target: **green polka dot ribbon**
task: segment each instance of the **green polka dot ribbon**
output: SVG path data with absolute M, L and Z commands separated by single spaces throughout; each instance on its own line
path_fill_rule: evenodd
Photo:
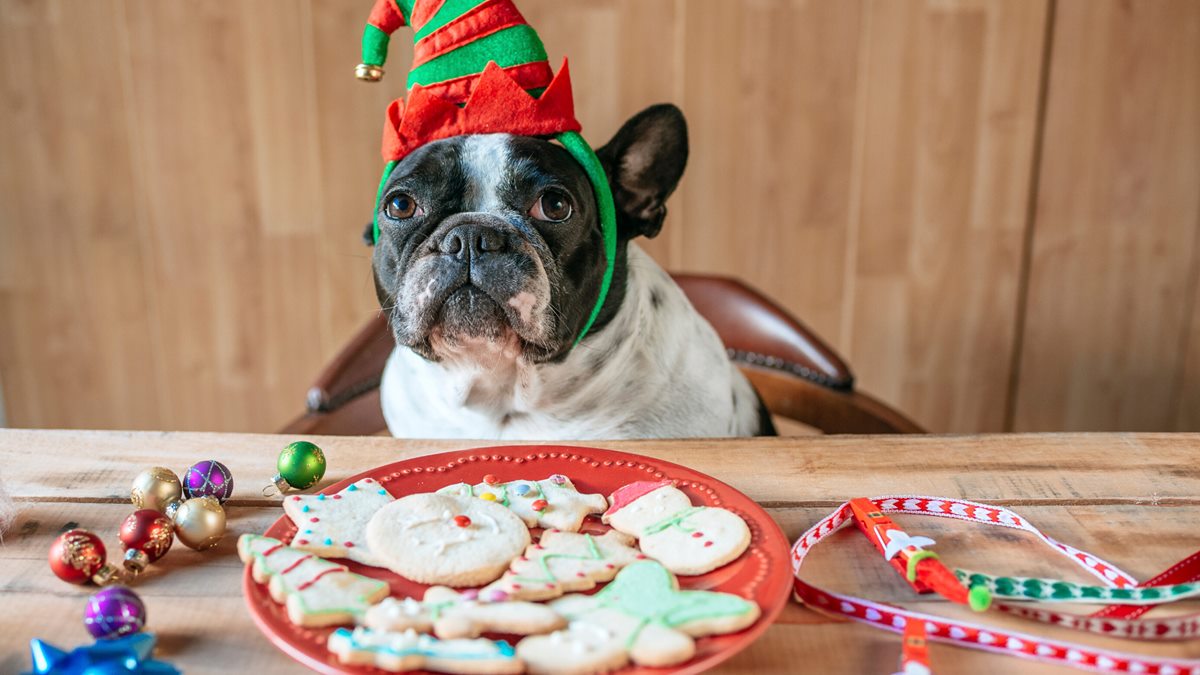
M 1088 585 L 1059 580 L 1032 577 L 998 576 L 970 570 L 956 569 L 955 574 L 962 583 L 972 586 L 983 586 L 989 589 L 997 599 L 1019 601 L 1137 605 L 1153 605 L 1200 597 L 1200 583 L 1185 583 L 1161 586 L 1122 588 Z

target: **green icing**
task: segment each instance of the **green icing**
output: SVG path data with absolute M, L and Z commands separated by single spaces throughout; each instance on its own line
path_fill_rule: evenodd
M 554 559 L 570 559 L 584 561 L 596 561 L 604 559 L 603 554 L 590 534 L 584 534 L 589 550 L 589 556 L 583 556 L 565 553 L 552 553 L 540 556 L 537 561 L 543 574 L 541 578 L 515 576 L 515 580 L 533 583 L 554 583 L 556 579 L 549 567 L 549 560 Z
M 675 527 L 685 532 L 692 532 L 693 530 L 684 526 L 683 521 L 694 514 L 704 510 L 707 507 L 701 506 L 692 506 L 664 519 L 650 525 L 643 531 L 643 535 L 654 534 L 658 533 L 671 527 Z

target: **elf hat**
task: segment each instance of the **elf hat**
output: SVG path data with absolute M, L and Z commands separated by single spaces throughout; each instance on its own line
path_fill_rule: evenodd
M 550 67 L 543 43 L 510 0 L 376 0 L 362 38 L 362 62 L 356 69 L 357 78 L 368 81 L 381 80 L 391 35 L 404 24 L 414 27 L 414 60 L 407 84 L 408 98 L 394 100 L 388 107 L 381 150 L 386 164 L 377 193 L 373 239 L 379 240 L 378 214 L 385 184 L 396 164 L 413 150 L 432 141 L 468 134 L 504 133 L 554 138 L 574 157 L 587 174 L 597 200 L 606 258 L 606 267 L 597 301 L 575 344 L 587 334 L 604 304 L 612 280 L 616 251 L 616 212 L 605 172 L 591 147 L 579 134 L 581 126 L 574 116 L 572 91 L 566 59 L 556 76 Z

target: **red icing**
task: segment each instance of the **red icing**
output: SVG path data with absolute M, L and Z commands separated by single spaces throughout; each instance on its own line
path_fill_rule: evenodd
M 536 511 L 542 511 L 547 508 L 548 504 L 545 500 L 540 499 L 536 500 L 532 503 L 532 508 Z
M 581 578 L 585 578 L 587 576 L 582 572 L 578 572 L 577 571 L 576 576 Z
M 297 543 L 301 545 L 305 545 L 309 543 L 307 539 L 302 539 L 297 541 Z
M 454 516 L 453 520 L 456 525 L 461 528 L 467 527 L 471 525 L 471 520 L 467 515 L 458 515 Z
M 281 571 L 280 574 L 286 574 L 292 571 L 305 561 L 312 558 L 312 555 L 305 555 L 294 562 L 286 568 Z M 301 543 L 307 543 L 302 541 Z
M 280 549 L 284 547 L 284 544 L 280 543 L 271 547 L 263 553 L 264 557 L 272 554 Z
M 296 587 L 298 591 L 302 591 L 310 587 L 318 581 L 322 577 L 330 573 L 341 572 L 345 571 L 345 568 L 339 567 L 332 567 L 319 573 L 311 579 Z
M 339 500 L 343 497 L 339 494 L 337 494 L 332 497 L 333 500 Z
M 346 548 L 353 548 L 354 546 L 353 542 L 347 541 L 342 545 Z
M 294 501 L 299 501 L 301 498 L 298 496 L 293 496 L 292 499 Z
M 703 536 L 703 534 L 702 533 L 697 531 L 692 534 L 693 539 L 694 538 L 699 538 Z
M 606 568 L 609 569 L 615 569 L 615 565 L 611 564 L 606 564 Z
M 513 590 L 519 590 L 521 587 L 521 585 L 519 584 L 513 584 L 512 586 Z
M 310 522 L 319 522 L 319 518 L 315 517 L 310 518 Z
M 613 514 L 625 507 L 637 499 L 659 488 L 674 485 L 674 481 L 668 480 L 661 481 L 640 481 L 628 484 L 615 491 L 610 497 L 611 506 L 602 516 L 608 516 Z
M 642 560 L 646 559 L 646 556 L 642 554 L 638 554 L 635 559 Z
M 713 545 L 713 542 L 711 541 L 706 541 L 704 544 L 705 547 L 709 547 Z

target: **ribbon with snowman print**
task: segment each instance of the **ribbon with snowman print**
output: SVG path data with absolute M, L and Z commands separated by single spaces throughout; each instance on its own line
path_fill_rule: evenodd
M 940 617 L 820 589 L 802 580 L 799 571 L 810 549 L 847 524 L 856 521 L 854 506 L 848 501 L 814 525 L 794 543 L 791 556 L 796 597 L 807 606 L 895 632 L 904 632 L 910 622 L 922 621 L 928 639 L 992 652 L 1100 672 L 1141 673 L 1152 675 L 1200 675 L 1200 660 L 1169 658 L 1118 652 L 959 620 Z M 958 499 L 901 495 L 870 498 L 876 514 L 902 514 L 956 519 L 1028 532 L 1099 579 L 1106 589 L 1123 589 L 1176 586 L 1200 579 L 1200 551 L 1142 585 L 1128 573 L 1100 558 L 1049 537 L 1018 514 L 1006 508 Z M 1151 620 L 1137 619 L 1155 605 L 1113 605 L 1088 616 L 1018 606 L 998 601 L 994 605 L 996 610 L 1035 620 L 1109 636 L 1156 640 L 1178 640 L 1200 636 L 1200 615 L 1190 615 Z M 880 550 L 900 570 L 897 560 L 903 563 L 914 587 L 920 589 L 910 561 L 925 562 L 930 556 L 918 555 L 932 541 L 902 532 L 886 538 Z M 905 547 L 890 551 L 885 546 L 892 541 L 905 542 Z M 973 586 L 986 586 L 987 579 L 976 579 Z M 999 593 L 996 600 L 1011 596 Z

